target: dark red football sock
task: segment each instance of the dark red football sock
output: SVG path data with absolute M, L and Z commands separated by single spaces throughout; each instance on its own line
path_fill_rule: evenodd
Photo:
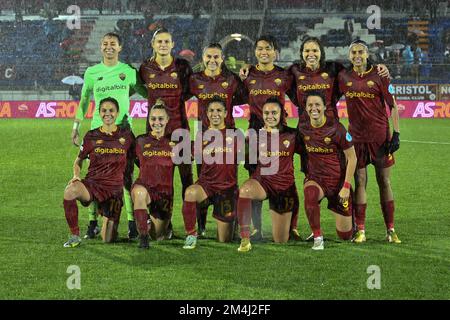
M 135 209 L 134 212 L 134 218 L 135 218 L 139 234 L 140 235 L 148 235 L 149 229 L 148 231 L 148 226 L 147 222 L 148 218 L 148 213 L 146 209 Z
M 240 234 L 241 238 L 249 238 L 250 236 L 250 226 L 252 210 L 252 200 L 247 198 L 243 198 L 239 197 L 238 199 L 237 208 L 238 221 L 240 228 Z
M 346 232 L 340 231 L 336 229 L 336 231 L 340 239 L 345 240 L 349 240 L 351 239 L 353 234 L 353 230 L 348 231 Z
M 185 230 L 187 235 L 197 235 L 196 226 L 196 211 L 197 203 L 195 202 L 184 201 L 183 204 L 182 211 L 184 222 Z
M 381 203 L 381 207 L 383 215 L 384 220 L 387 230 L 393 229 L 394 227 L 394 200 L 390 200 L 392 201 L 383 202 Z
M 322 235 L 320 224 L 320 208 L 318 200 L 319 195 L 321 191 L 316 187 L 318 186 L 310 185 L 304 188 L 304 202 L 306 215 L 311 228 L 313 232 L 315 238 Z
M 64 199 L 63 203 L 65 214 L 66 219 L 70 229 L 72 235 L 76 235 L 79 236 L 78 215 L 78 209 L 77 205 L 76 200 L 68 200 Z
M 365 224 L 366 212 L 367 204 L 353 204 L 355 219 L 356 225 L 359 232 L 359 230 L 364 231 L 365 229 Z

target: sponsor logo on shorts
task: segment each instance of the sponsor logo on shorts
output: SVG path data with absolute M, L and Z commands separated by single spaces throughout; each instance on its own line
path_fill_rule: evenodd
M 325 80 L 329 78 L 329 74 L 325 72 L 321 74 L 321 77 Z
M 178 89 L 178 85 L 177 84 L 167 83 L 150 83 L 146 85 L 148 86 L 147 87 L 153 90 L 158 89 Z
M 94 149 L 94 152 L 100 154 L 125 154 L 125 150 L 120 148 L 104 148 L 98 147 Z
M 227 89 L 229 85 L 228 82 L 223 82 L 221 85 L 223 89 Z

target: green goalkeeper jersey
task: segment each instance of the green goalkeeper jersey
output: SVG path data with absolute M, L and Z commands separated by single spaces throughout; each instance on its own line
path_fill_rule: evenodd
M 109 97 L 116 99 L 119 104 L 119 114 L 115 123 L 121 125 L 125 116 L 126 116 L 131 127 L 133 120 L 129 117 L 130 97 L 135 91 L 147 98 L 147 91 L 141 83 L 139 79 L 139 75 L 136 69 L 129 65 L 119 61 L 115 66 L 107 66 L 102 63 L 87 68 L 84 77 L 84 82 L 82 90 L 80 102 L 76 115 L 76 119 L 82 121 L 88 111 L 91 95 L 93 92 L 95 103 L 95 108 L 91 124 L 91 130 L 99 127 L 103 124 L 99 114 L 99 104 L 102 99 Z

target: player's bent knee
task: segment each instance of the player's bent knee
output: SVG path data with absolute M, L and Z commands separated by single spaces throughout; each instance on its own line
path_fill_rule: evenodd
M 192 185 L 188 187 L 185 192 L 185 200 L 188 201 L 193 202 L 191 201 L 196 201 L 197 198 L 199 193 L 198 190 L 199 187 L 196 185 Z

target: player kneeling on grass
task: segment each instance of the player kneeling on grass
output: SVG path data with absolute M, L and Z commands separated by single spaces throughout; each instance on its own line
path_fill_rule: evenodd
M 324 244 L 320 223 L 320 203 L 323 198 L 328 198 L 328 208 L 333 211 L 336 219 L 336 230 L 339 237 L 344 240 L 350 240 L 353 234 L 352 213 L 352 192 L 350 183 L 355 171 L 357 160 L 351 136 L 339 121 L 325 115 L 326 108 L 324 95 L 320 92 L 311 91 L 305 97 L 305 107 L 309 120 L 299 125 L 300 135 L 304 142 L 306 153 L 306 175 L 304 185 L 304 197 L 305 211 L 311 228 L 313 232 L 314 241 L 313 250 L 323 250 Z
M 174 164 L 172 159 L 173 153 L 172 149 L 174 144 L 165 133 L 166 128 L 169 118 L 167 110 L 163 101 L 159 99 L 151 109 L 148 116 L 150 129 L 148 133 L 141 135 L 136 138 L 136 155 L 140 169 L 139 176 L 132 188 L 132 196 L 134 207 L 134 214 L 137 224 L 140 240 L 139 247 L 145 249 L 149 249 L 149 237 L 151 233 L 153 239 L 162 240 L 166 237 L 172 214 L 173 198 L 173 184 Z M 151 222 L 149 226 L 148 221 L 148 210 L 149 208 Z
M 290 128 L 283 124 L 284 113 L 282 104 L 276 97 L 268 98 L 263 106 L 262 113 L 264 122 L 264 126 L 259 132 L 258 144 L 259 156 L 257 167 L 250 179 L 243 183 L 239 191 L 239 197 L 237 207 L 237 211 L 241 237 L 241 244 L 237 251 L 246 252 L 251 249 L 249 227 L 251 216 L 252 200 L 258 200 L 262 201 L 268 198 L 272 219 L 273 240 L 278 243 L 288 242 L 292 212 L 298 200 L 298 193 L 295 185 L 293 157 L 295 152 L 300 153 L 301 149 L 301 143 L 296 129 Z
M 74 175 L 64 192 L 64 207 L 66 219 L 72 234 L 63 247 L 77 247 L 81 242 L 79 235 L 77 200 L 87 207 L 92 201 L 98 202 L 99 212 L 103 217 L 104 221 L 101 233 L 104 242 L 111 242 L 116 240 L 118 227 L 123 201 L 124 174 L 127 164 L 127 159 L 134 150 L 134 136 L 130 130 L 121 128 L 114 123 L 119 113 L 119 103 L 113 98 L 104 98 L 99 105 L 99 112 L 103 123 L 101 127 L 90 131 L 85 135 L 80 153 L 76 159 L 73 167 Z M 80 173 L 83 161 L 89 157 L 90 162 L 87 175 L 84 179 L 80 179 Z
M 195 156 L 196 161 L 201 163 L 202 167 L 198 181 L 193 185 L 187 188 L 182 210 L 187 237 L 183 249 L 195 249 L 197 241 L 197 231 L 195 227 L 196 219 L 196 210 L 197 204 L 207 209 L 209 205 L 214 204 L 213 216 L 217 219 L 217 236 L 219 242 L 230 242 L 233 237 L 237 192 L 237 171 L 238 163 L 237 156 L 239 143 L 244 146 L 244 138 L 242 133 L 226 127 L 225 121 L 227 114 L 225 101 L 216 96 L 208 102 L 206 111 L 209 122 L 209 128 L 204 133 L 200 132 L 195 145 L 202 144 Z M 241 133 L 241 140 L 235 135 Z

